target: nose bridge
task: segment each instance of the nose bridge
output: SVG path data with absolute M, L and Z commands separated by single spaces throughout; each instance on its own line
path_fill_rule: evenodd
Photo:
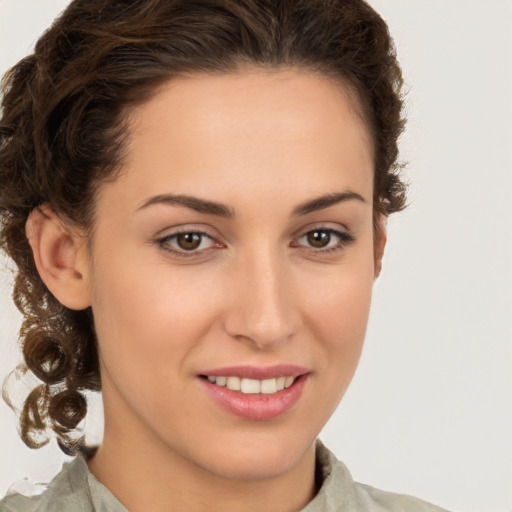
M 296 327 L 297 314 L 292 299 L 292 283 L 284 256 L 268 248 L 261 248 L 257 250 L 248 252 L 238 258 L 235 274 L 233 299 L 227 316 L 226 327 L 228 331 L 232 336 L 249 339 L 260 347 L 268 347 L 286 341 L 293 333 Z

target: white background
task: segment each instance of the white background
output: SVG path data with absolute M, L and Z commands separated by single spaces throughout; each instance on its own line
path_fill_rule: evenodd
M 409 162 L 410 208 L 390 219 L 389 242 L 382 275 L 377 284 L 365 350 L 354 383 L 321 437 L 348 466 L 355 479 L 384 489 L 417 495 L 456 512 L 511 512 L 512 502 L 512 246 L 512 1 L 508 0 L 374 0 L 370 1 L 389 23 L 408 85 L 408 130 L 402 141 L 402 158 Z M 67 4 L 67 0 L 0 0 L 0 73 L 27 53 L 54 16 Z M 13 412 L 2 402 L 0 406 L 0 497 L 13 482 L 25 476 L 45 481 L 58 471 L 63 459 L 55 445 L 36 451 L 27 450 L 18 438 Z M 20 319 L 10 300 L 10 275 L 4 272 L 0 278 L 0 381 L 19 361 L 16 335 Z

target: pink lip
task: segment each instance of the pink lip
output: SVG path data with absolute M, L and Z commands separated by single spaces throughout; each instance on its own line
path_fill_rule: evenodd
M 297 377 L 309 373 L 309 369 L 293 365 L 281 364 L 268 367 L 240 366 L 236 366 L 213 369 L 200 372 L 199 375 L 212 376 L 235 376 L 241 378 L 247 378 L 261 380 L 280 377 L 281 376 L 288 376 Z
M 233 391 L 221 386 L 211 383 L 205 378 L 198 379 L 210 397 L 225 410 L 236 416 L 250 420 L 257 421 L 271 420 L 280 416 L 289 410 L 299 401 L 309 376 L 308 370 L 300 367 L 287 365 L 278 365 L 273 367 L 259 368 L 245 366 L 241 367 L 232 367 L 207 371 L 200 375 L 219 376 L 236 376 L 240 378 L 251 378 L 261 380 L 283 376 L 294 376 L 296 379 L 290 387 L 272 394 L 245 394 L 237 391 Z

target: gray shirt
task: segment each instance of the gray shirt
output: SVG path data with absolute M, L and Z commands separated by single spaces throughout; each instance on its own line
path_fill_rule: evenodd
M 299 512 L 447 512 L 446 510 L 410 496 L 382 491 L 369 486 L 354 482 L 346 466 L 335 457 L 322 443 L 317 442 L 317 461 L 322 483 L 319 491 L 312 501 Z M 91 474 L 84 458 L 79 456 L 71 462 L 64 464 L 62 470 L 50 483 L 46 491 L 37 496 L 28 497 L 17 494 L 7 495 L 0 503 L 0 512 L 128 512 L 116 497 Z

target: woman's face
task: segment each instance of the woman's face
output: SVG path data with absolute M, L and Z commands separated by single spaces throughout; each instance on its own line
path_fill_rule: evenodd
M 375 272 L 372 220 L 373 156 L 368 134 L 345 90 L 327 79 L 294 69 L 271 72 L 250 69 L 231 74 L 175 79 L 164 86 L 153 99 L 136 109 L 131 116 L 131 137 L 121 177 L 100 189 L 89 279 L 90 297 L 99 343 L 106 422 L 105 441 L 135 444 L 140 447 L 156 447 L 182 463 L 228 478 L 265 478 L 285 474 L 311 454 L 314 440 L 340 401 L 354 373 L 363 344 Z

